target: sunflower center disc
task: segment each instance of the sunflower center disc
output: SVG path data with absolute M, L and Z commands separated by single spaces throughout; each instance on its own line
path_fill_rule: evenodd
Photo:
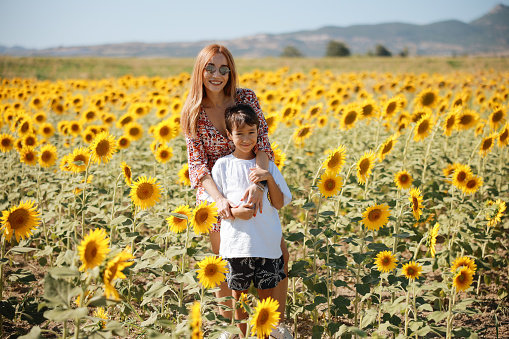
M 378 209 L 376 209 L 369 212 L 368 219 L 371 221 L 375 221 L 379 219 L 381 215 L 381 211 Z
M 363 175 L 368 171 L 370 163 L 370 160 L 366 159 L 363 159 L 359 166 L 361 174 Z
M 12 229 L 16 230 L 21 228 L 26 225 L 26 224 L 29 219 L 29 214 L 27 210 L 23 209 L 17 209 L 9 215 L 8 220 L 9 224 L 10 224 Z
M 98 156 L 103 157 L 108 154 L 108 152 L 110 149 L 110 144 L 108 140 L 102 140 L 97 143 L 97 147 L 95 149 L 97 153 Z
M 348 114 L 345 119 L 345 124 L 348 125 L 349 125 L 355 122 L 356 118 L 356 112 L 352 112 L 348 113 Z
M 407 175 L 403 175 L 400 177 L 400 181 L 403 183 L 409 182 L 408 181 L 408 177 Z
M 267 322 L 269 315 L 267 310 L 264 309 L 260 311 L 258 318 L 258 323 L 261 324 L 265 324 Z
M 204 223 L 208 218 L 208 213 L 205 211 L 203 212 L 199 215 L 199 219 L 201 223 Z
M 337 153 L 335 153 L 331 158 L 328 163 L 328 166 L 332 168 L 333 168 L 338 164 L 339 160 L 339 154 Z
M 215 275 L 216 271 L 217 273 L 217 269 L 216 265 L 207 265 L 206 269 L 205 272 L 206 270 L 206 275 L 210 277 L 211 276 Z
M 161 128 L 159 133 L 160 135 L 160 136 L 164 137 L 168 135 L 169 133 L 169 128 L 166 126 L 165 126 Z
M 335 181 L 331 179 L 327 180 L 327 181 L 325 185 L 327 190 L 331 191 L 332 190 L 335 188 Z
M 137 191 L 137 195 L 142 201 L 151 197 L 154 191 L 153 187 L 151 184 L 147 183 L 143 183 L 138 187 Z

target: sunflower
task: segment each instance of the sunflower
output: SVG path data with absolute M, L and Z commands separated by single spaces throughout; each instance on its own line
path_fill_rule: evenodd
M 295 130 L 293 134 L 293 138 L 296 144 L 301 144 L 305 141 L 304 140 L 310 137 L 312 133 L 312 125 L 308 124 L 299 127 Z
M 191 186 L 191 180 L 190 182 L 189 172 L 188 163 L 184 163 L 178 173 L 179 181 L 181 183 L 186 186 Z
M 227 262 L 220 257 L 214 256 L 209 256 L 197 263 L 199 267 L 197 276 L 201 284 L 206 288 L 213 288 L 217 286 L 222 282 L 225 281 L 225 275 L 228 271 L 227 267 Z
M 272 143 L 271 146 L 273 150 L 274 154 L 274 162 L 280 171 L 282 171 L 282 170 L 285 165 L 286 158 L 286 154 L 280 149 L 279 149 L 277 144 L 276 143 Z
M 126 113 L 119 118 L 116 123 L 117 128 L 121 128 L 128 124 L 132 122 L 134 122 L 135 119 L 134 116 L 129 113 Z
M 29 133 L 27 133 L 22 137 L 24 145 L 29 147 L 36 148 L 38 145 L 38 140 L 35 134 Z
M 326 116 L 320 116 L 318 119 L 317 123 L 320 128 L 322 128 L 326 126 L 327 126 L 328 122 L 328 117 Z
M 88 184 L 92 183 L 93 177 L 95 176 L 91 175 L 88 175 L 86 182 Z M 81 193 L 82 191 L 82 189 L 77 187 L 74 190 L 74 194 L 77 195 Z M 80 182 L 81 184 L 85 183 L 85 178 L 83 178 Z
M 90 123 L 98 119 L 98 115 L 96 111 L 92 108 L 91 108 L 87 110 L 86 110 L 82 113 L 81 120 L 85 122 L 86 123 Z
M 434 259 L 436 252 L 435 248 L 436 244 L 436 240 L 440 227 L 439 223 L 436 223 L 432 229 L 430 230 L 428 238 L 429 250 L 432 258 L 433 257 Z
M 400 106 L 396 97 L 395 97 L 388 100 L 384 103 L 383 112 L 384 118 L 389 119 L 400 110 Z
M 383 251 L 378 253 L 376 257 L 375 264 L 377 266 L 377 270 L 381 272 L 387 272 L 391 271 L 397 267 L 397 261 L 398 261 L 392 253 L 391 251 Z
M 125 134 L 130 140 L 131 141 L 136 141 L 140 139 L 143 135 L 143 130 L 141 124 L 140 124 L 136 122 L 132 122 L 128 124 L 127 124 L 123 127 L 125 132 Z
M 77 173 L 85 171 L 90 160 L 90 156 L 89 151 L 87 148 L 80 147 L 82 148 L 77 148 L 73 150 L 73 151 L 68 157 L 69 161 L 68 166 L 69 164 L 69 170 L 75 173 Z
M 380 148 L 379 155 L 378 153 L 379 161 L 382 162 L 386 155 L 390 153 L 393 149 L 397 141 L 397 135 L 392 135 L 384 142 Z
M 102 160 L 105 163 L 109 162 L 117 149 L 115 141 L 113 136 L 108 134 L 108 132 L 102 132 L 96 136 L 89 147 L 91 155 L 93 161 L 100 164 Z
M 491 149 L 495 143 L 496 134 L 492 134 L 482 139 L 481 146 L 480 145 L 479 154 L 482 156 L 480 157 L 485 157 L 491 150 Z
M 129 245 L 125 249 L 118 254 L 113 259 L 108 262 L 106 268 L 104 272 L 103 280 L 105 287 L 105 294 L 107 298 L 111 296 L 118 300 L 119 295 L 112 283 L 114 279 L 125 279 L 126 277 L 122 272 L 123 269 L 134 264 L 133 263 L 134 256 L 131 253 L 131 249 Z
M 434 112 L 430 109 L 431 108 L 418 106 L 418 108 L 417 106 L 412 114 L 411 118 L 410 118 L 412 122 L 418 122 L 422 117 L 426 115 L 431 116 L 433 113 Z
M 165 220 L 169 223 L 170 231 L 171 231 L 175 233 L 181 233 L 187 229 L 187 225 L 189 220 L 191 220 L 192 215 L 192 211 L 188 205 L 182 205 L 178 207 L 171 213 L 174 213 L 179 214 L 187 216 L 187 219 L 183 219 L 176 216 L 172 215 Z
M 418 278 L 421 274 L 422 270 L 422 266 L 415 262 L 416 261 L 412 261 L 402 266 L 402 273 L 404 274 L 406 278 L 410 280 L 414 280 Z
M 360 115 L 362 110 L 360 106 L 356 104 L 349 104 L 343 109 L 343 113 L 341 119 L 341 123 L 340 128 L 344 130 L 348 130 L 354 127 L 355 123 Z
M 2 211 L 2 217 L 0 218 L 1 224 L 0 230 L 3 230 L 5 238 L 9 242 L 11 239 L 14 232 L 16 239 L 18 242 L 22 239 L 28 238 L 29 235 L 32 235 L 32 230 L 38 226 L 40 222 L 40 212 L 37 211 L 37 205 L 34 206 L 34 201 L 29 200 L 7 210 Z
M 255 309 L 255 313 L 250 323 L 252 327 L 251 334 L 253 336 L 255 335 L 259 338 L 267 338 L 276 326 L 279 320 L 280 316 L 280 312 L 277 312 L 279 305 L 278 301 L 273 299 L 272 297 L 268 297 L 262 301 L 260 301 Z
M 379 229 L 387 224 L 390 215 L 389 206 L 385 204 L 381 205 L 377 205 L 368 207 L 362 215 L 364 217 L 362 221 L 366 227 L 370 230 L 374 230 L 378 231 Z
M 340 190 L 343 185 L 342 178 L 338 175 L 333 172 L 326 171 L 322 175 L 318 184 L 318 187 L 322 196 L 328 198 L 333 196 L 337 194 Z
M 408 171 L 404 170 L 402 170 L 395 174 L 394 182 L 395 182 L 398 189 L 407 189 L 411 187 L 413 180 L 412 176 L 411 175 Z
M 147 180 L 146 176 L 142 176 L 136 181 L 132 184 L 130 196 L 134 204 L 142 209 L 146 209 L 155 205 L 159 200 L 161 195 L 160 190 L 159 184 L 155 183 L 156 179 L 149 177 Z
M 195 301 L 192 307 L 190 316 L 191 320 L 191 326 L 192 334 L 191 339 L 203 339 L 203 333 L 201 329 L 202 325 L 202 321 L 201 314 L 200 310 L 201 308 L 200 302 L 196 301 Z
M 94 231 L 90 231 L 88 235 L 84 238 L 78 248 L 80 259 L 83 263 L 79 270 L 83 271 L 86 269 L 92 269 L 97 266 L 101 264 L 106 257 L 110 250 L 109 247 L 109 240 L 104 229 L 95 229 Z
M 19 153 L 20 155 L 20 161 L 25 164 L 27 165 L 34 166 L 37 164 L 38 160 L 38 153 L 35 149 L 31 147 L 23 146 Z
M 370 118 L 377 115 L 378 111 L 378 108 L 374 100 L 370 99 L 366 99 L 361 105 L 361 118 L 364 119 Z
M 495 207 L 492 211 L 490 208 L 487 209 L 487 214 L 486 218 L 488 222 L 488 226 L 491 227 L 496 226 L 501 220 L 503 213 L 506 209 L 506 203 L 500 199 L 497 199 L 494 203 L 492 200 L 488 200 L 486 204 L 487 206 L 488 207 L 495 205 Z
M 311 119 L 320 115 L 323 111 L 323 102 L 320 102 L 310 107 L 307 113 L 307 119 Z
M 507 123 L 497 137 L 498 142 L 498 146 L 502 148 L 502 147 L 506 147 L 509 143 L 509 123 Z
M 421 204 L 423 199 L 419 188 L 414 188 L 410 191 L 410 195 L 409 199 L 412 204 L 412 211 L 414 216 L 416 220 L 419 220 L 421 215 L 422 215 L 422 210 L 421 210 L 424 206 Z
M 47 122 L 44 122 L 39 128 L 39 133 L 46 139 L 48 139 L 54 135 L 55 131 L 55 129 L 51 123 Z
M 131 113 L 134 117 L 138 118 L 142 117 L 146 115 L 150 112 L 151 108 L 151 104 L 144 102 L 134 102 L 129 108 L 129 113 Z
M 42 146 L 40 152 L 40 156 L 38 160 L 41 167 L 47 168 L 52 166 L 56 163 L 57 157 L 57 150 L 55 146 L 49 144 Z
M 467 267 L 462 267 L 457 274 L 453 279 L 453 286 L 456 287 L 457 292 L 458 291 L 464 291 L 469 288 L 473 281 L 473 276 L 475 272 L 470 269 Z
M 190 221 L 195 233 L 198 235 L 204 233 L 209 233 L 210 229 L 211 229 L 213 224 L 217 221 L 217 209 L 215 203 L 208 204 L 205 200 L 194 209 L 192 217 Z
M 362 157 L 361 157 L 357 163 L 357 175 L 359 184 L 364 184 L 371 173 L 372 169 L 373 169 L 375 160 L 375 156 L 373 152 L 371 151 L 366 151 Z
M 346 157 L 346 150 L 345 146 L 341 145 L 341 146 L 331 152 L 327 158 L 323 163 L 322 165 L 325 169 L 327 172 L 336 173 L 340 172 L 343 165 L 344 165 Z
M 266 115 L 265 118 L 267 124 L 268 130 L 268 134 L 273 134 L 275 131 L 277 127 L 279 122 L 278 115 L 277 113 L 273 113 Z
M 435 106 L 438 102 L 439 100 L 438 91 L 430 89 L 425 89 L 418 94 L 416 98 L 416 103 L 417 105 L 430 108 Z
M 172 158 L 173 154 L 173 149 L 165 144 L 162 144 L 155 152 L 155 157 L 158 163 L 163 163 L 163 164 L 167 162 Z
M 131 168 L 126 162 L 122 162 L 120 165 L 121 170 L 122 168 L 122 173 L 123 173 L 126 185 L 131 186 L 132 182 L 132 173 Z
M 99 307 L 94 311 L 93 316 L 93 317 L 107 320 L 108 318 L 108 314 L 103 307 Z M 99 327 L 102 329 L 104 329 L 106 324 L 104 320 L 103 322 L 102 320 L 98 322 Z
M 506 114 L 507 116 L 506 107 L 504 106 L 499 106 L 494 109 L 494 110 L 489 117 L 489 124 L 491 129 L 493 130 L 497 130 L 499 126 L 504 124 L 506 120 Z
M 460 189 L 465 186 L 467 178 L 471 177 L 472 176 L 472 172 L 469 166 L 467 165 L 459 164 L 456 168 L 453 173 L 453 185 Z
M 68 130 L 70 134 L 74 137 L 76 137 L 80 135 L 82 131 L 82 123 L 79 121 L 70 121 L 68 125 Z
M 464 186 L 461 187 L 462 191 L 467 195 L 474 194 L 483 184 L 483 180 L 481 177 L 472 175 L 466 178 Z
M 0 150 L 3 152 L 7 152 L 13 149 L 15 141 L 15 137 L 10 134 L 4 133 L 0 135 Z
M 425 115 L 421 117 L 421 118 L 416 124 L 414 132 L 414 141 L 419 141 L 424 139 L 428 136 L 432 129 L 434 124 L 434 122 L 431 116 L 432 115 Z
M 455 273 L 458 268 L 462 267 L 466 267 L 475 272 L 477 270 L 477 266 L 474 261 L 470 258 L 466 256 L 462 257 L 458 257 L 453 263 L 451 267 L 451 273 Z
M 458 119 L 458 128 L 461 130 L 465 130 L 470 128 L 476 125 L 479 119 L 479 117 L 478 113 L 472 110 L 466 109 L 463 109 L 460 114 L 459 112 Z
M 442 124 L 443 130 L 443 135 L 448 136 L 450 136 L 453 130 L 457 128 L 458 124 L 457 115 L 457 113 L 454 109 L 453 111 L 446 115 L 443 125 Z
M 120 149 L 125 149 L 129 147 L 130 143 L 130 139 L 126 136 L 121 136 L 117 141 L 117 148 Z
M 159 141 L 162 143 L 169 141 L 176 137 L 178 134 L 178 130 L 177 126 L 168 119 L 162 121 L 155 126 L 154 133 L 154 137 Z

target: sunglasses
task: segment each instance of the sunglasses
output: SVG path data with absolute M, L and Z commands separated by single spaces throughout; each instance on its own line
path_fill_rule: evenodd
M 204 68 L 208 73 L 213 74 L 215 73 L 217 69 L 215 65 L 209 64 Z M 219 68 L 219 73 L 224 76 L 225 75 L 232 71 L 226 66 L 222 66 L 220 67 Z

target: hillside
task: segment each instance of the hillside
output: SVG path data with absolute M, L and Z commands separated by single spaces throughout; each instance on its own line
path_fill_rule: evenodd
M 327 43 L 331 40 L 343 41 L 348 45 L 353 54 L 366 54 L 378 44 L 385 45 L 394 55 L 406 48 L 411 55 L 430 55 L 439 56 L 488 54 L 493 55 L 509 55 L 509 6 L 498 5 L 488 13 L 469 23 L 453 20 L 444 21 L 425 25 L 417 25 L 405 23 L 389 23 L 373 25 L 359 25 L 344 27 L 330 26 L 312 30 L 281 34 L 262 34 L 229 40 L 174 43 L 131 43 L 90 46 L 62 47 L 37 50 L 23 48 L 18 46 L 10 48 L 0 46 L 0 54 L 16 56 L 91 56 L 114 57 L 194 57 L 203 46 L 213 42 L 221 43 L 229 47 L 236 57 L 256 57 L 279 56 L 286 45 L 294 45 L 307 57 L 320 57 L 324 55 Z

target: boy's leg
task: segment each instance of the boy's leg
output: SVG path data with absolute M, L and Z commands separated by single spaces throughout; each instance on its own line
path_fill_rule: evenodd
M 235 319 L 238 320 L 243 320 L 247 318 L 248 316 L 243 307 L 238 307 L 235 311 Z M 243 292 L 246 296 L 248 292 L 247 288 L 246 290 L 239 291 L 235 290 L 232 290 L 232 295 L 235 299 L 238 302 Z M 237 325 L 244 335 L 244 337 L 246 337 L 247 325 L 245 322 L 243 322 Z
M 216 255 L 219 255 L 220 241 L 220 232 L 209 232 L 209 236 L 213 253 Z M 220 291 L 215 292 L 216 298 L 221 298 L 229 296 L 232 296 L 232 291 L 228 287 L 227 281 L 223 281 L 220 285 Z M 232 315 L 232 311 L 227 311 L 220 307 L 219 308 L 219 313 L 223 316 L 227 318 L 231 319 Z M 234 306 L 231 300 L 220 303 L 231 308 Z
M 284 271 L 286 276 L 274 289 L 273 294 L 273 298 L 279 302 L 279 306 L 277 311 L 280 312 L 280 319 L 279 323 L 283 323 L 285 318 L 285 312 L 287 296 L 288 288 L 288 272 L 289 252 L 285 241 L 283 237 L 281 239 L 281 248 L 283 256 L 284 262 Z

